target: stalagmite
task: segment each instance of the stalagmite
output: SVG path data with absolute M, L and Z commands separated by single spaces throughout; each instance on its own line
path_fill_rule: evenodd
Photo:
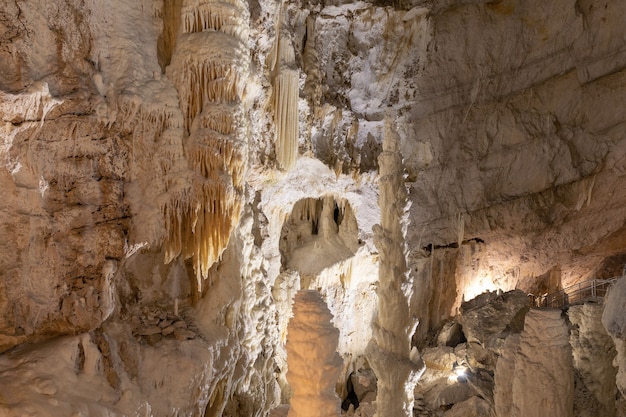
M 616 385 L 623 398 L 626 398 L 626 279 L 623 275 L 611 288 L 606 298 L 604 310 L 602 314 L 602 323 L 615 344 L 616 356 L 614 360 L 614 364 L 617 369 L 616 380 Z
M 516 335 L 510 335 L 505 341 L 496 365 L 494 398 L 497 417 L 505 417 L 573 416 L 574 377 L 571 347 L 569 343 L 569 331 L 559 309 L 533 309 L 526 315 L 523 333 Z
M 198 281 L 197 289 L 201 290 L 201 281 L 208 276 L 209 268 L 217 261 L 228 244 L 231 232 L 239 220 L 247 159 L 247 146 L 244 111 L 242 101 L 248 70 L 249 53 L 247 47 L 249 13 L 246 4 L 235 0 L 205 2 L 188 0 L 184 3 L 181 11 L 182 27 L 168 72 L 179 92 L 180 104 L 184 114 L 184 126 L 189 135 L 184 146 L 187 160 L 194 173 L 190 192 L 172 200 L 163 209 L 168 236 L 165 243 L 166 263 L 179 256 L 191 258 Z
M 287 379 L 293 391 L 288 417 L 336 417 L 340 415 L 340 400 L 335 391 L 335 386 L 341 372 L 342 362 L 340 357 L 336 350 L 340 332 L 331 324 L 332 316 L 319 292 L 312 290 L 306 290 L 296 293 L 293 307 L 294 315 L 289 323 L 286 348 L 288 368 Z
M 377 416 L 413 416 L 414 388 L 425 367 L 415 348 L 411 349 L 411 340 L 418 322 L 410 313 L 409 302 L 412 292 L 412 281 L 408 273 L 407 259 L 406 234 L 407 191 L 405 187 L 402 156 L 399 151 L 399 135 L 394 131 L 392 116 L 388 113 L 385 120 L 383 151 L 378 159 L 380 168 L 379 191 L 379 204 L 381 211 L 381 224 L 374 226 L 374 239 L 379 252 L 379 265 L 378 310 L 373 325 L 373 338 L 368 348 L 370 364 L 378 379 L 377 408 Z
M 572 355 L 576 381 L 575 386 L 574 407 L 575 411 L 587 409 L 593 410 L 604 417 L 615 417 L 615 390 L 617 369 L 612 365 L 616 354 L 614 342 L 601 323 L 604 306 L 596 303 L 586 303 L 582 305 L 569 306 L 568 315 L 571 324 L 570 333 L 570 344 L 572 348 Z
M 295 163 L 298 153 L 298 138 L 299 134 L 298 117 L 299 72 L 295 64 L 295 53 L 288 33 L 277 31 L 275 44 L 272 51 L 268 57 L 270 71 L 274 73 L 273 84 L 273 108 L 275 117 L 276 135 L 276 157 L 280 167 L 285 170 L 291 169 Z

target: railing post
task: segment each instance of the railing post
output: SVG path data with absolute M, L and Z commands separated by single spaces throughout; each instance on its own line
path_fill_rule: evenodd
M 595 278 L 592 282 L 592 298 L 595 298 L 596 296 L 596 282 Z

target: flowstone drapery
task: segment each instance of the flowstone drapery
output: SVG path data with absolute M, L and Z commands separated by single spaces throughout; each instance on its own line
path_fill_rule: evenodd
M 373 325 L 373 339 L 368 348 L 368 353 L 370 364 L 378 379 L 377 408 L 377 416 L 413 416 L 414 388 L 424 369 L 424 365 L 415 348 L 411 349 L 411 340 L 418 323 L 416 318 L 412 317 L 409 306 L 413 286 L 408 271 L 407 262 L 406 233 L 407 191 L 405 187 L 402 156 L 399 151 L 399 137 L 394 129 L 391 114 L 386 115 L 383 145 L 383 151 L 378 158 L 380 170 L 379 189 L 379 204 L 381 211 L 381 224 L 374 226 L 374 237 L 376 246 L 379 251 L 379 265 L 378 310 Z

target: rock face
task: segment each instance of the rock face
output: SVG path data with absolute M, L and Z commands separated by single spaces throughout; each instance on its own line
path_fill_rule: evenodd
M 444 417 L 494 417 L 493 410 L 486 401 L 478 397 L 472 397 L 472 398 L 454 405 L 450 410 L 444 413 Z
M 602 315 L 602 323 L 613 340 L 615 344 L 617 355 L 614 363 L 617 368 L 617 386 L 625 399 L 626 397 L 626 314 L 626 305 L 624 301 L 626 294 L 626 279 L 621 278 L 612 288 L 605 302 L 606 306 Z
M 7 0 L 0 3 L 0 282 L 0 415 L 148 415 L 263 416 L 288 399 L 291 388 L 286 378 L 286 327 L 297 289 L 319 291 L 332 315 L 343 365 L 339 379 L 343 384 L 355 371 L 371 372 L 365 359 L 371 340 L 400 358 L 402 381 L 414 371 L 411 344 L 424 344 L 443 323 L 459 318 L 468 343 L 448 340 L 438 364 L 463 357 L 486 387 L 498 356 L 496 403 L 499 415 L 535 415 L 545 394 L 561 395 L 550 412 L 569 415 L 572 405 L 571 376 L 588 400 L 585 410 L 611 410 L 610 383 L 595 373 L 602 368 L 610 375 L 608 348 L 596 365 L 585 363 L 609 342 L 596 327 L 598 311 L 590 307 L 572 310 L 570 335 L 556 312 L 532 311 L 522 321 L 528 294 L 540 296 L 585 279 L 621 276 L 626 259 L 626 139 L 623 110 L 626 106 L 625 2 L 618 0 L 498 0 L 399 0 L 394 2 L 193 0 Z M 610 292 L 602 322 L 616 347 L 618 409 L 626 394 L 624 280 Z M 483 402 L 470 399 L 446 411 L 450 414 L 487 412 Z M 379 382 L 380 391 L 394 389 L 410 414 L 411 387 Z M 391 112 L 397 137 L 392 154 L 384 143 L 387 110 Z M 378 207 L 390 184 L 408 193 L 393 204 Z M 407 226 L 387 227 L 406 208 Z M 369 402 L 352 413 L 371 416 L 376 408 Z M 515 300 L 512 311 L 498 307 L 505 297 Z M 568 337 L 573 348 L 573 369 L 566 356 Z
M 568 318 L 574 326 L 570 334 L 570 345 L 572 346 L 573 364 L 576 371 L 575 387 L 574 412 L 576 416 L 590 416 L 599 415 L 614 416 L 616 411 L 615 402 L 615 377 L 617 370 L 612 364 L 616 354 L 614 343 L 602 324 L 601 320 L 604 306 L 596 304 L 587 303 L 579 306 L 573 306 L 568 309 Z
M 560 310 L 544 309 L 546 310 L 532 310 L 526 316 L 524 330 L 521 334 L 509 336 L 506 340 L 495 371 L 495 388 L 494 397 L 497 416 L 541 416 L 548 415 L 573 416 L 574 396 L 574 386 L 572 352 L 569 342 L 569 332 Z
M 408 109 L 404 149 L 411 181 L 412 223 L 409 240 L 420 243 L 413 246 L 419 298 L 415 306 L 423 311 L 420 333 L 437 326 L 443 316 L 454 314 L 463 297 L 467 300 L 486 290 L 519 288 L 534 295 L 553 291 L 587 276 L 602 274 L 603 259 L 624 252 L 624 218 L 621 187 L 624 145 L 621 113 L 603 107 L 620 108 L 624 105 L 623 85 L 625 60 L 620 44 L 625 30 L 614 26 L 613 19 L 626 13 L 625 5 L 620 1 L 582 2 L 558 1 L 545 8 L 541 1 L 507 2 L 429 2 L 428 24 L 431 42 L 420 58 L 414 85 L 418 93 Z
M 485 347 L 494 348 L 501 346 L 508 334 L 520 333 L 524 327 L 524 319 L 530 308 L 528 297 L 522 291 L 516 290 L 504 293 L 490 292 L 484 293 L 473 299 L 462 304 L 460 310 L 463 330 L 468 342 L 477 342 Z

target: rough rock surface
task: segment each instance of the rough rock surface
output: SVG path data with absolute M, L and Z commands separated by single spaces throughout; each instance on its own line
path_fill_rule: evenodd
M 532 310 L 526 315 L 523 333 L 509 336 L 506 340 L 495 370 L 495 388 L 494 397 L 497 416 L 543 416 L 548 415 L 573 416 L 574 396 L 574 377 L 571 347 L 569 343 L 569 332 L 560 310 L 550 309 Z
M 341 401 L 335 392 L 335 386 L 341 371 L 342 361 L 336 350 L 339 337 L 339 332 L 331 323 L 332 316 L 319 293 L 313 290 L 305 290 L 297 293 L 294 300 L 294 315 L 288 326 L 289 334 L 287 340 L 288 369 L 287 378 L 293 391 L 293 395 L 290 400 L 290 409 L 287 417 L 336 417 L 339 413 Z
M 529 293 L 540 294 L 558 289 L 585 278 L 603 274 L 603 260 L 623 252 L 625 242 L 623 172 L 625 149 L 623 115 L 617 109 L 624 107 L 625 57 L 622 44 L 625 29 L 615 22 L 626 14 L 626 5 L 620 1 L 556 1 L 547 6 L 539 0 L 521 2 L 507 0 L 496 2 L 419 2 L 431 8 L 428 16 L 430 43 L 415 67 L 415 100 L 400 103 L 407 106 L 405 147 L 411 185 L 414 256 L 420 298 L 415 307 L 423 311 L 421 332 L 434 327 L 460 305 L 462 298 L 469 299 L 486 290 L 520 288 Z
M 443 414 L 443 417 L 495 417 L 493 407 L 486 401 L 478 397 L 472 397 L 464 401 L 456 404 L 448 411 Z
M 393 110 L 405 171 L 396 173 L 409 189 L 408 278 L 412 300 L 400 320 L 419 324 L 414 342 L 422 341 L 458 312 L 462 302 L 488 290 L 513 290 L 540 296 L 588 278 L 620 276 L 626 257 L 626 135 L 623 110 L 626 106 L 625 2 L 618 0 L 500 0 L 295 1 L 183 0 L 8 0 L 0 2 L 0 267 L 0 409 L 7 415 L 155 415 L 260 416 L 288 397 L 284 345 L 293 292 L 299 288 L 319 290 L 338 327 L 343 382 L 360 362 L 371 339 L 380 258 L 371 227 L 380 222 L 378 173 L 386 110 Z M 623 296 L 614 291 L 603 320 L 616 345 L 617 387 L 626 394 Z M 488 348 L 510 332 L 497 326 L 454 351 L 474 367 L 491 367 L 496 355 Z M 289 230 L 290 216 L 302 214 L 301 201 L 332 199 L 324 213 L 325 228 L 310 219 Z M 516 365 L 520 355 L 543 328 L 534 322 L 522 336 L 509 335 L 502 352 Z M 526 373 L 514 400 L 525 411 L 535 390 L 523 395 L 521 386 L 537 387 Z M 282 237 L 299 238 L 306 244 L 285 252 Z M 555 317 L 547 313 L 545 329 L 563 335 Z M 555 350 L 542 356 L 541 364 L 563 359 Z M 357 414 L 372 415 L 373 404 L 356 409 Z
M 576 371 L 575 387 L 574 412 L 575 416 L 590 416 L 601 415 L 610 417 L 615 415 L 615 389 L 616 385 L 615 376 L 618 370 L 612 365 L 616 354 L 613 341 L 602 325 L 601 321 L 604 305 L 587 303 L 582 305 L 572 306 L 567 310 L 568 317 L 573 326 L 570 332 L 570 345 L 572 346 L 573 364 Z
M 616 383 L 618 388 L 622 394 L 623 398 L 626 398 L 626 306 L 625 302 L 626 298 L 626 279 L 621 277 L 611 289 L 605 301 L 605 307 L 602 316 L 602 323 L 614 341 L 617 354 L 615 358 L 614 364 L 617 369 Z
M 454 321 L 445 324 L 441 331 L 439 333 L 437 339 L 437 346 L 447 346 L 454 347 L 466 340 L 466 338 L 463 332 L 462 327 L 458 322 Z
M 471 300 L 461 304 L 460 313 L 463 330 L 468 342 L 476 342 L 488 348 L 497 348 L 510 333 L 520 333 L 524 327 L 524 318 L 530 307 L 528 298 L 522 291 L 516 290 L 504 293 L 496 292 L 484 293 Z

